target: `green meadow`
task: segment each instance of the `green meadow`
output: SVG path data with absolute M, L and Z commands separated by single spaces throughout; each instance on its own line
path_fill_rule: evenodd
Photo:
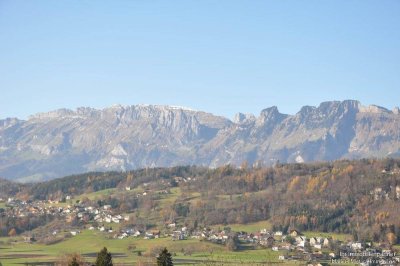
M 227 263 L 234 265 L 240 264 L 245 265 L 264 265 L 268 262 L 273 263 L 279 263 L 278 259 L 279 253 L 268 249 L 247 249 L 245 245 L 243 249 L 239 251 L 228 251 L 224 246 L 215 244 L 209 242 L 192 239 L 177 241 L 173 241 L 170 237 L 148 240 L 141 238 L 110 239 L 104 234 L 98 231 L 83 230 L 82 233 L 56 244 L 49 245 L 24 243 L 20 237 L 12 238 L 0 238 L 0 261 L 4 266 L 9 265 L 37 264 L 45 262 L 53 262 L 58 260 L 62 255 L 70 253 L 78 253 L 84 256 L 87 261 L 93 262 L 98 251 L 105 246 L 114 256 L 114 263 L 122 265 L 133 265 L 143 261 L 150 263 L 155 261 L 155 252 L 162 247 L 167 247 L 172 254 L 176 265 L 220 265 Z M 295 261 L 292 265 L 296 265 Z
M 262 221 L 258 222 L 245 224 L 238 224 L 220 225 L 211 226 L 216 229 L 219 228 L 230 227 L 232 231 L 238 232 L 242 231 L 249 232 L 257 232 L 263 229 L 271 230 L 272 226 L 269 221 Z
M 330 237 L 335 240 L 344 241 L 344 242 L 347 241 L 352 240 L 352 236 L 349 234 L 328 233 L 324 232 L 306 231 L 301 233 L 305 235 L 305 236 L 309 238 L 312 237 L 326 237 L 326 238 Z

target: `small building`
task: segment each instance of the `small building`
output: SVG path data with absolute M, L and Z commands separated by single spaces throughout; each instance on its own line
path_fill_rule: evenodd
M 320 244 L 316 244 L 315 243 L 314 248 L 318 249 L 322 249 L 322 245 Z
M 295 237 L 299 236 L 302 234 L 297 230 L 291 230 L 290 232 L 290 236 Z
M 361 250 L 362 248 L 362 243 L 360 242 L 355 242 L 351 244 L 351 248 L 355 250 Z
M 329 247 L 332 241 L 332 239 L 328 238 L 324 238 L 323 243 L 322 242 L 323 247 Z
M 169 225 L 168 223 L 168 228 L 175 228 L 176 227 L 176 223 L 170 223 Z
M 310 240 L 310 244 L 311 246 L 315 246 L 315 245 L 319 244 L 319 242 L 317 238 L 315 237 L 311 237 Z
M 275 240 L 272 236 L 267 236 L 269 237 L 265 237 L 260 240 L 260 244 L 265 246 L 270 247 L 274 244 Z
M 185 234 L 181 231 L 174 231 L 172 235 L 172 240 L 184 240 L 185 238 Z

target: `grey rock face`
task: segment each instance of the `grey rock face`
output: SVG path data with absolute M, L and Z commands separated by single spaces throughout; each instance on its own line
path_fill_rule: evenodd
M 304 106 L 296 115 L 281 114 L 275 106 L 262 110 L 259 116 L 238 113 L 233 121 L 207 113 L 178 107 L 146 105 L 126 106 L 114 106 L 101 110 L 89 108 L 79 108 L 75 111 L 63 109 L 31 116 L 27 121 L 8 118 L 0 121 L 0 177 L 27 181 L 48 179 L 81 172 L 102 170 L 123 170 L 146 167 L 194 164 L 214 167 L 228 163 L 239 165 L 246 159 L 250 164 L 258 162 L 267 165 L 277 162 L 303 162 L 346 158 L 381 157 L 400 153 L 400 116 L 397 108 L 392 111 L 376 106 L 363 107 L 358 101 L 323 102 L 317 107 Z

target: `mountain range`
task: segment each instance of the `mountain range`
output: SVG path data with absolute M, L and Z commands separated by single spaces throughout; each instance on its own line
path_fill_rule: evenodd
M 183 165 L 200 165 L 215 167 L 226 164 L 240 165 L 246 161 L 250 165 L 257 164 L 270 165 L 280 162 L 306 162 L 330 160 L 394 156 L 400 156 L 400 108 L 390 110 L 374 105 L 364 106 L 357 100 L 323 102 L 318 107 L 304 106 L 294 115 L 281 114 L 275 106 L 262 110 L 258 116 L 238 113 L 233 120 L 201 111 L 197 111 L 182 107 L 151 105 L 114 106 L 100 110 L 84 107 L 75 110 L 63 109 L 34 115 L 25 120 L 10 118 L 0 120 L 0 177 L 24 182 L 45 180 L 82 172 L 114 170 L 121 171 L 138 168 Z

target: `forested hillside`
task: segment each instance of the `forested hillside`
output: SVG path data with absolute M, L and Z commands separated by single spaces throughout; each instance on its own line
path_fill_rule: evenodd
M 124 172 L 90 173 L 62 178 L 42 183 L 21 186 L 17 198 L 28 201 L 47 200 L 58 200 L 63 203 L 68 195 L 74 199 L 73 203 L 78 202 L 84 205 L 97 206 L 110 205 L 117 213 L 131 213 L 133 217 L 131 223 L 149 228 L 154 227 L 162 228 L 165 223 L 178 220 L 193 230 L 199 227 L 220 224 L 244 224 L 258 221 L 267 220 L 278 230 L 286 231 L 291 228 L 328 232 L 349 233 L 358 239 L 398 243 L 400 239 L 400 166 L 400 160 L 391 159 L 379 160 L 338 161 L 329 163 L 297 164 L 279 164 L 273 167 L 249 167 L 245 162 L 239 169 L 228 165 L 214 169 L 192 166 L 146 169 Z M 13 226 L 12 217 L 2 216 L 0 220 L 1 231 L 4 236 Z M 18 224 L 17 232 L 21 233 L 28 229 L 29 217 L 25 217 Z M 163 200 L 164 195 L 173 195 L 167 200 Z M 36 221 L 37 226 L 47 223 Z M 101 194 L 102 191 L 110 191 L 106 194 Z

